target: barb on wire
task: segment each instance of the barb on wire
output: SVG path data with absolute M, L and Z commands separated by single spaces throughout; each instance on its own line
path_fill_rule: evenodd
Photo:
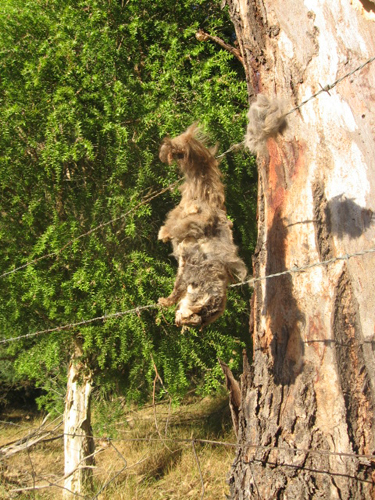
M 139 314 L 142 310 L 161 308 L 157 303 L 154 303 L 143 306 L 139 306 L 129 310 L 101 316 L 52 328 L 26 334 L 11 338 L 4 338 L 0 340 L 0 344 L 4 344 L 44 334 L 71 329 L 79 326 L 83 326 L 98 321 L 103 321 L 130 314 Z M 230 285 L 231 288 L 247 285 L 252 287 L 257 282 L 289 274 L 301 272 L 320 266 L 325 266 L 340 261 L 373 253 L 375 253 L 375 248 L 371 248 L 366 250 L 356 252 L 351 254 L 347 254 L 330 259 L 325 261 L 321 261 L 300 267 L 296 267 L 270 275 L 254 278 L 241 282 Z
M 207 439 L 185 438 L 156 438 L 146 437 L 142 438 L 105 438 L 124 463 L 123 467 L 101 486 L 90 500 L 97 500 L 103 492 L 112 483 L 125 471 L 136 466 L 146 459 L 142 459 L 129 467 L 126 459 L 113 442 L 143 442 L 147 443 L 151 446 L 156 442 L 167 441 L 184 443 L 191 446 L 198 469 L 201 486 L 201 500 L 204 498 L 205 492 L 204 480 L 201 466 L 196 448 L 196 443 L 218 446 L 266 451 L 287 452 L 294 454 L 302 453 L 305 454 L 315 454 L 321 456 L 331 456 L 350 459 L 355 459 L 359 460 L 362 466 L 372 467 L 375 462 L 375 455 L 333 451 L 323 449 L 307 448 L 296 448 L 289 446 L 260 445 L 249 442 L 239 444 L 230 442 L 216 441 Z M 34 492 L 38 490 L 50 487 L 55 487 L 65 490 L 66 488 L 59 484 L 65 477 L 52 481 L 47 477 L 42 474 L 36 472 L 33 465 L 33 486 L 28 486 L 12 490 L 12 493 L 26 491 Z M 274 461 L 267 461 L 267 463 L 272 466 L 301 468 L 305 470 L 332 476 L 342 475 L 342 473 L 321 468 L 310 469 L 304 465 L 303 466 L 282 462 Z M 256 464 L 259 460 L 255 456 L 247 461 L 250 464 Z M 370 482 L 365 478 L 353 477 L 353 479 L 363 482 Z M 258 489 L 255 479 L 255 473 L 251 466 L 251 471 L 256 489 Z M 36 481 L 47 481 L 48 485 L 37 485 Z M 94 454 L 104 451 L 104 448 L 100 448 Z M 75 491 L 70 493 L 76 495 Z M 72 435 L 67 432 L 66 435 Z M 44 443 L 41 440 L 39 444 Z
M 172 189 L 180 183 L 182 179 L 180 179 L 166 187 L 155 193 L 152 193 L 132 208 L 125 213 L 106 222 L 102 223 L 86 232 L 70 240 L 62 247 L 58 250 L 41 256 L 29 261 L 24 264 L 19 266 L 0 275 L 0 279 L 10 275 L 25 268 L 29 266 L 37 263 L 42 260 L 49 258 L 55 257 L 62 253 L 65 249 L 81 239 L 90 235 L 91 234 L 128 216 L 133 212 L 142 206 L 148 203 L 157 197 L 162 195 L 167 191 Z
M 5 339 L 0 339 L 0 344 L 4 344 L 6 343 L 41 335 L 43 334 L 56 332 L 75 328 L 79 326 L 83 326 L 91 323 L 99 321 L 103 321 L 123 316 L 125 315 L 137 313 L 144 310 L 154 308 L 158 308 L 160 307 L 157 303 L 143 306 L 139 306 L 128 310 L 105 315 L 73 323 L 63 325 L 52 328 L 30 333 L 16 337 Z
M 365 66 L 369 64 L 375 60 L 375 55 L 366 61 L 362 64 L 346 74 L 339 78 L 335 82 L 328 84 L 323 87 L 321 85 L 321 89 L 315 93 L 285 114 L 286 117 L 299 109 L 306 104 L 311 100 L 315 98 L 324 92 L 328 92 L 345 79 L 364 68 Z
M 351 254 L 347 254 L 335 257 L 324 261 L 320 261 L 300 267 L 294 267 L 290 269 L 269 275 L 259 277 L 250 279 L 242 282 L 230 285 L 231 288 L 245 285 L 253 286 L 255 283 L 269 279 L 289 274 L 303 272 L 310 269 L 317 267 L 324 266 L 340 261 L 345 260 L 349 260 L 350 258 L 362 256 L 373 253 L 375 253 L 375 248 L 371 248 L 366 250 L 356 252 Z

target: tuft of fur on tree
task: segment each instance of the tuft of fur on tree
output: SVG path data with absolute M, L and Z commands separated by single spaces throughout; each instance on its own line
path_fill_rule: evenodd
M 173 139 L 165 138 L 161 146 L 159 156 L 162 161 L 171 165 L 175 160 L 185 177 L 185 181 L 180 188 L 182 196 L 179 205 L 168 214 L 165 223 L 160 229 L 158 238 L 165 242 L 171 241 L 174 255 L 178 261 L 178 271 L 173 290 L 169 297 L 158 299 L 161 306 L 170 306 L 178 302 L 175 319 L 177 325 L 205 326 L 221 315 L 225 309 L 227 284 L 236 276 L 240 280 L 244 279 L 247 273 L 246 266 L 238 255 L 238 251 L 233 241 L 232 224 L 226 215 L 224 189 L 218 164 L 215 155 L 217 148 L 208 148 L 196 124 L 193 124 L 181 135 Z
M 258 94 L 256 101 L 253 102 L 250 107 L 247 115 L 248 123 L 245 139 L 245 146 L 252 152 L 258 155 L 265 152 L 266 141 L 268 137 L 276 136 L 286 123 L 284 106 L 278 99 L 269 100 L 264 94 Z

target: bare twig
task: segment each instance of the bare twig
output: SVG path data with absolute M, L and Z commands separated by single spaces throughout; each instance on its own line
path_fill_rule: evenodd
M 202 491 L 201 495 L 201 499 L 203 499 L 205 492 L 204 482 L 199 460 L 196 450 L 195 445 L 195 439 L 192 439 L 191 442 L 192 447 L 194 455 L 197 465 L 201 483 Z
M 109 443 L 124 462 L 124 465 L 110 480 L 105 483 L 92 499 L 93 500 L 97 499 L 102 492 L 126 469 L 128 468 L 128 465 L 126 460 L 120 452 L 114 445 L 110 439 Z
M 225 42 L 220 38 L 216 36 L 210 35 L 202 30 L 201 28 L 196 34 L 196 39 L 199 41 L 205 41 L 210 40 L 216 43 L 236 57 L 241 63 L 244 66 L 244 62 L 242 57 L 240 53 L 240 50 L 230 45 Z
M 170 409 L 171 401 L 171 397 L 165 387 L 163 381 L 160 376 L 153 358 L 152 354 L 151 353 L 151 357 L 154 367 L 155 373 L 156 373 L 153 384 L 153 409 L 155 425 L 158 434 L 160 439 L 167 450 L 172 453 L 172 451 L 165 442 L 160 432 L 158 424 L 157 417 L 155 399 L 156 385 L 156 381 L 159 380 L 162 386 L 165 390 L 169 397 L 169 407 Z M 167 429 L 167 425 L 169 417 L 169 414 L 168 416 L 165 428 L 165 436 L 166 438 Z
M 18 493 L 24 491 L 40 490 L 43 489 L 55 487 L 69 492 L 73 495 L 78 497 L 81 498 L 87 499 L 87 495 L 82 495 L 76 492 L 74 492 L 65 487 L 51 481 L 47 479 L 43 478 L 44 481 L 48 482 L 48 485 L 43 485 L 32 487 L 26 487 L 14 489 L 10 490 L 11 493 Z
M 41 425 L 26 436 L 20 439 L 6 444 L 0 447 L 0 454 L 7 458 L 21 451 L 27 450 L 31 447 L 41 442 L 45 442 L 47 437 L 53 435 L 56 431 L 62 424 L 62 421 L 57 424 L 53 429 L 47 430 L 43 430 L 43 427 L 47 421 L 48 415 L 43 421 Z M 58 438 L 54 437 L 49 439 L 49 440 Z M 57 436 L 61 438 L 61 435 Z
M 94 457 L 101 452 L 105 450 L 106 449 L 102 447 L 97 450 L 81 459 L 80 461 L 74 469 L 59 479 L 58 482 L 63 481 L 64 481 L 72 475 L 78 470 L 93 468 L 95 468 L 95 466 L 89 465 L 80 466 L 83 462 L 87 461 L 89 458 Z

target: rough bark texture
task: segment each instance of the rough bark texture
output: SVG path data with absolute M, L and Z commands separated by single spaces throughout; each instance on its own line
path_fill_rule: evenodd
M 69 499 L 77 498 L 76 494 L 82 494 L 91 490 L 92 484 L 92 469 L 90 468 L 94 463 L 94 441 L 92 436 L 90 402 L 92 388 L 90 371 L 82 362 L 82 349 L 79 341 L 77 338 L 73 355 L 68 370 L 68 378 L 64 417 L 64 448 L 65 470 L 65 480 L 63 493 L 64 499 Z
M 241 386 L 242 400 L 239 418 L 238 452 L 230 474 L 231 495 L 233 499 L 374 499 L 373 460 L 340 454 L 373 454 L 375 447 L 374 411 L 375 397 L 375 254 L 368 254 L 258 282 L 255 288 L 252 305 L 251 332 L 253 336 L 254 354 L 252 371 L 244 370 Z M 328 92 L 324 92 L 287 117 L 287 127 L 279 136 L 267 140 L 267 154 L 258 157 L 259 177 L 258 206 L 258 243 L 254 260 L 254 276 L 263 276 L 375 247 L 375 139 L 375 61 L 340 83 Z M 287 109 L 292 109 L 313 94 L 357 67 L 375 54 L 375 8 L 373 2 L 354 0 L 229 0 L 228 4 L 246 69 L 250 101 L 258 93 L 282 98 Z

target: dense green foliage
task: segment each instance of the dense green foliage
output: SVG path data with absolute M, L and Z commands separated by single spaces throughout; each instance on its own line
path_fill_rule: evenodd
M 243 138 L 247 97 L 242 67 L 231 55 L 214 44 L 197 42 L 194 35 L 200 27 L 231 42 L 233 32 L 229 19 L 214 0 L 97 1 L 93 0 L 2 0 L 0 8 L 0 120 L 0 274 L 36 259 L 33 264 L 0 278 L 0 326 L 2 339 L 154 303 L 171 290 L 177 265 L 169 255 L 171 248 L 157 241 L 157 232 L 166 214 L 180 197 L 176 189 L 139 206 L 141 199 L 178 179 L 178 172 L 158 161 L 158 147 L 163 136 L 179 134 L 196 119 L 222 151 Z M 13 357 L 17 377 L 31 378 L 46 391 L 40 403 L 52 409 L 62 397 L 74 335 L 84 339 L 84 351 L 101 391 L 116 390 L 130 400 L 141 400 L 149 395 L 155 375 L 153 359 L 169 392 L 178 398 L 193 382 L 205 392 L 215 387 L 221 377 L 217 363 L 218 356 L 236 368 L 240 362 L 240 352 L 247 337 L 248 289 L 231 289 L 225 316 L 202 332 L 191 330 L 182 333 L 173 324 L 173 311 L 153 309 L 69 330 L 54 332 L 6 344 L 2 351 Z M 255 190 L 254 165 L 250 157 L 241 153 L 227 155 L 221 164 L 227 189 L 227 209 L 235 225 L 235 238 L 249 267 L 255 239 Z M 77 237 L 112 219 L 117 219 L 82 238 Z

